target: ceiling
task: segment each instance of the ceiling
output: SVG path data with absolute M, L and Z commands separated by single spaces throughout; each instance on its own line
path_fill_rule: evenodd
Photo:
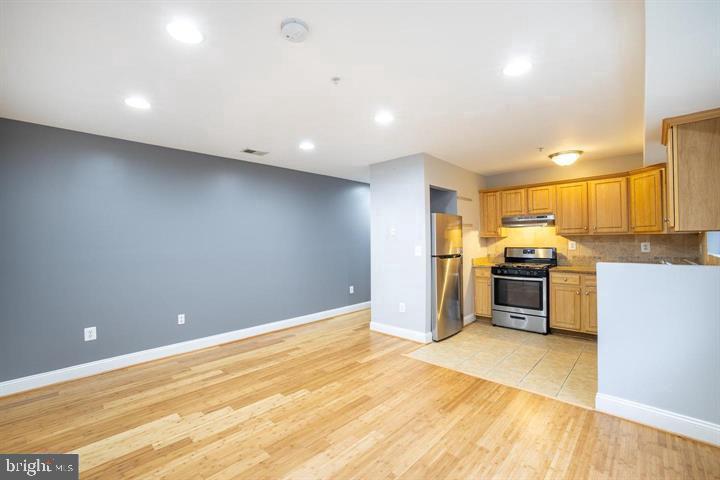
M 478 173 L 486 174 L 550 165 L 547 153 L 563 149 L 583 148 L 585 161 L 643 151 L 643 2 L 283 2 L 117 2 L 0 1 L 0 116 L 136 141 L 366 181 L 370 164 L 422 151 Z M 193 19 L 206 37 L 198 46 L 179 43 L 166 33 L 165 24 L 178 17 Z M 279 25 L 286 17 L 299 17 L 308 23 L 311 33 L 305 43 L 293 44 L 280 37 Z M 523 54 L 533 61 L 533 71 L 522 77 L 505 77 L 501 72 L 508 60 Z M 122 101 L 129 94 L 144 94 L 153 105 L 150 111 L 131 110 Z M 377 126 L 372 119 L 379 108 L 391 109 L 397 119 L 391 126 Z M 296 147 L 305 138 L 315 142 L 316 151 L 302 152 Z M 271 152 L 259 158 L 240 152 L 247 147 Z M 335 75 L 342 78 L 337 86 L 330 81 Z

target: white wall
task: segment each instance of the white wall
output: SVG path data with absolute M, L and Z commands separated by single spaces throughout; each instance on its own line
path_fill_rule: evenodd
M 662 118 L 720 107 L 720 2 L 709 0 L 699 1 L 681 0 L 645 0 L 645 46 L 646 50 L 645 71 L 645 123 L 644 164 L 649 165 L 666 161 L 665 147 L 660 143 Z
M 429 341 L 427 334 L 426 267 L 427 241 L 426 218 L 429 214 L 425 178 L 424 155 L 420 154 L 370 165 L 371 219 L 371 329 L 420 341 Z M 407 312 L 399 313 L 399 302 L 405 303 Z M 415 255 L 415 246 L 420 246 L 422 250 L 420 257 Z
M 642 264 L 600 263 L 597 268 L 598 278 L 598 391 L 596 406 L 599 410 L 695 438 L 720 445 L 720 267 L 704 266 L 673 266 Z
M 463 236 L 464 258 L 464 307 L 466 316 L 473 313 L 472 257 L 486 256 L 478 238 L 479 219 L 478 190 L 484 186 L 482 176 L 425 154 L 419 154 L 370 165 L 371 215 L 371 277 L 372 329 L 420 341 L 429 341 L 431 337 L 431 313 L 430 213 L 430 186 L 458 192 L 458 214 L 463 216 Z M 406 313 L 399 312 L 399 302 L 405 303 Z M 416 247 L 420 247 L 420 256 L 415 255 Z
M 485 247 L 481 246 L 479 235 L 480 210 L 479 205 L 479 190 L 484 187 L 484 179 L 479 175 L 429 155 L 425 155 L 425 172 L 426 192 L 432 186 L 456 191 L 458 196 L 458 213 L 463 219 L 463 276 L 464 316 L 474 315 L 474 288 L 472 280 L 472 258 L 487 256 Z M 431 259 L 427 255 L 427 309 L 431 311 Z M 430 252 L 430 217 L 428 214 L 426 230 L 426 251 Z M 430 315 L 428 315 L 427 328 L 430 329 Z

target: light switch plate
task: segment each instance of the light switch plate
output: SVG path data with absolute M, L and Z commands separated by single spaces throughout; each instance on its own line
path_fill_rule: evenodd
M 406 312 L 406 306 L 404 302 L 400 302 L 399 305 L 399 312 L 402 313 Z
M 575 241 L 569 241 L 568 244 L 568 250 L 575 250 L 577 249 L 577 245 Z
M 642 253 L 650 253 L 651 251 L 651 249 L 650 242 L 641 242 L 640 247 Z
M 349 294 L 354 294 L 354 287 L 355 286 L 351 285 L 349 287 Z

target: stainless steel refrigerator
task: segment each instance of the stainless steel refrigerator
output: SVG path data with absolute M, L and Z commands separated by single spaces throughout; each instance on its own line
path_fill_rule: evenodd
M 463 326 L 462 245 L 462 217 L 456 215 L 432 213 L 431 234 L 432 292 L 432 328 L 433 340 L 438 341 L 453 335 L 461 331 Z

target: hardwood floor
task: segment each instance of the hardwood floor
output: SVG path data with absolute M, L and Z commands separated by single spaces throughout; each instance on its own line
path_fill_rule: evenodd
M 369 310 L 300 327 L 0 399 L 0 452 L 79 452 L 82 478 L 253 478 L 361 478 L 365 479 L 484 478 L 653 478 L 720 478 L 720 449 L 606 415 L 418 361 L 403 355 L 418 348 L 418 344 L 372 332 L 368 330 Z

